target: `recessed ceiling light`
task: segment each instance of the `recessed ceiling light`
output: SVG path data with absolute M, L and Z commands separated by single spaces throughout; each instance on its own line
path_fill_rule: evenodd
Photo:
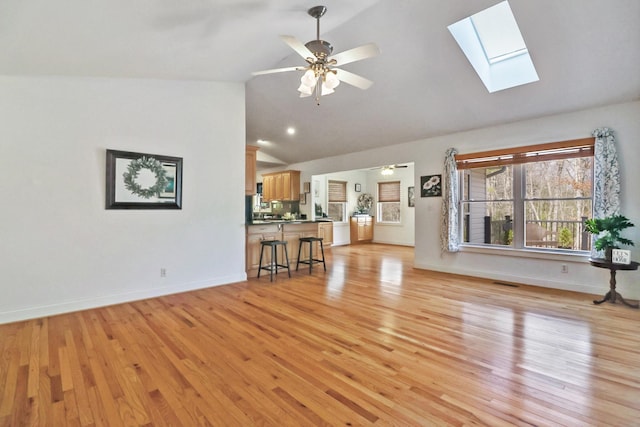
M 288 127 L 287 130 L 287 134 L 292 135 L 294 135 L 296 132 L 295 128 L 291 127 Z

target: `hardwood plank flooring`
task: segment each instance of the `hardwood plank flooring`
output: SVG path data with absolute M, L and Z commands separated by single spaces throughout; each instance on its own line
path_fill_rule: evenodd
M 490 281 L 412 269 L 413 248 L 373 244 L 332 248 L 327 251 L 328 271 L 302 269 L 290 279 L 282 272 L 270 283 L 268 276 L 220 287 L 0 326 L 0 426 L 354 426 L 359 425 L 450 426 L 640 426 L 640 312 L 618 304 L 593 305 L 591 295 L 526 286 L 503 286 Z

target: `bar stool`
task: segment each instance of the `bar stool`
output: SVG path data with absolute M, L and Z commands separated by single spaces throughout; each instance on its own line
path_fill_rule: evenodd
M 326 271 L 326 266 L 324 254 L 323 243 L 323 238 L 315 237 L 300 237 L 299 240 L 299 245 L 298 258 L 296 266 L 296 271 L 298 271 L 299 264 L 301 263 L 309 265 L 309 275 L 312 271 L 312 267 L 314 263 L 322 263 L 325 271 Z M 303 243 L 309 243 L 309 258 L 305 260 L 301 260 L 300 256 Z M 321 259 L 313 257 L 313 247 L 315 242 L 319 242 L 320 244 L 322 258 Z
M 287 242 L 278 240 L 261 240 L 261 249 L 260 256 L 258 273 L 257 277 L 259 278 L 262 270 L 266 270 L 270 272 L 270 281 L 273 281 L 273 271 L 277 275 L 279 269 L 287 269 L 289 278 L 291 277 L 287 249 Z M 263 255 L 265 247 L 270 247 L 271 253 L 271 262 L 265 266 L 262 265 Z M 286 264 L 279 264 L 277 257 L 277 246 L 283 246 L 284 255 Z

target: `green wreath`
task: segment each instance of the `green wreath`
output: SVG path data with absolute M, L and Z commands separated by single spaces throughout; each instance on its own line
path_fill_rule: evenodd
M 148 199 L 154 196 L 159 197 L 160 193 L 165 189 L 168 183 L 166 175 L 166 171 L 163 167 L 161 162 L 151 157 L 147 157 L 143 156 L 143 157 L 131 161 L 127 167 L 127 171 L 123 175 L 125 187 L 130 192 L 143 198 Z M 146 188 L 142 188 L 136 181 L 137 178 L 141 169 L 147 169 L 155 174 L 156 181 L 153 186 Z

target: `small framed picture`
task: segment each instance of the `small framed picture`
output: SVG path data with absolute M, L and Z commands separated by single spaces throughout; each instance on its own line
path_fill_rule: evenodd
M 310 193 L 311 189 L 311 183 L 309 182 L 304 182 L 303 185 L 303 192 L 306 193 Z
M 440 174 L 436 175 L 429 175 L 421 177 L 421 197 L 442 197 L 442 178 Z
M 361 192 L 361 184 L 357 183 L 355 185 L 355 192 Z
M 306 194 L 308 193 L 300 193 L 300 197 L 299 204 L 302 205 L 306 205 Z
M 409 188 L 408 186 L 408 207 L 415 207 L 415 188 L 414 186 L 410 186 Z

